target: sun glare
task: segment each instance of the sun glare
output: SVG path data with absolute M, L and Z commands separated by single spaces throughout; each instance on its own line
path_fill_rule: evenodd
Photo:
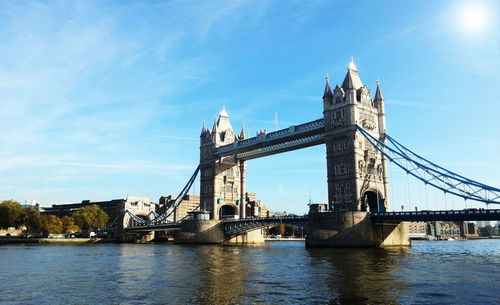
M 463 5 L 459 11 L 459 22 L 463 31 L 470 34 L 479 34 L 485 32 L 487 29 L 489 21 L 489 15 L 486 7 L 482 6 L 478 3 L 469 2 L 465 5 Z

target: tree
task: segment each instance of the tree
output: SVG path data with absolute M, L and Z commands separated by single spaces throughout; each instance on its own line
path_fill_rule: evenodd
M 94 204 L 95 205 L 86 206 L 78 209 L 73 215 L 74 221 L 76 225 L 83 229 L 91 230 L 94 229 L 104 228 L 107 223 L 109 218 L 106 212 L 101 209 L 98 205 Z
M 278 234 L 283 236 L 285 233 L 285 226 L 284 224 L 280 224 L 278 227 Z
M 12 227 L 18 228 L 22 225 L 23 221 L 22 214 L 23 216 L 23 209 L 20 203 L 16 201 L 12 200 L 5 200 L 0 203 L 0 228 L 6 229 Z
M 69 216 L 63 216 L 61 220 L 62 220 L 62 222 L 63 230 L 62 228 L 63 233 L 72 233 L 80 231 L 80 227 L 77 226 L 74 221 L 74 218 Z
M 34 208 L 30 207 L 26 209 L 25 208 L 22 215 L 23 223 L 25 225 L 27 233 L 32 233 L 40 231 L 41 227 L 41 221 L 39 212 Z
M 59 234 L 63 232 L 62 231 L 63 227 L 62 220 L 56 216 L 52 215 L 41 215 L 40 219 L 41 225 L 41 230 L 45 236 L 51 233 L 55 234 Z

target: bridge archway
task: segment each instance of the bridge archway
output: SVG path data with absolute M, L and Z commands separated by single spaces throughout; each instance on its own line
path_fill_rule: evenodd
M 374 190 L 369 190 L 364 193 L 362 197 L 363 198 L 363 202 L 361 206 L 361 210 L 363 211 L 367 211 L 367 207 L 369 207 L 369 211 L 372 212 L 385 212 L 385 208 L 384 201 L 385 201 L 381 195 L 381 194 Z
M 126 213 L 124 216 L 124 227 L 133 227 L 139 225 L 131 216 Z M 151 217 L 147 215 L 141 214 L 135 216 L 145 220 L 151 220 Z
M 231 205 L 224 205 L 220 207 L 219 213 L 220 219 L 222 219 L 226 217 L 238 215 L 236 207 L 235 207 Z

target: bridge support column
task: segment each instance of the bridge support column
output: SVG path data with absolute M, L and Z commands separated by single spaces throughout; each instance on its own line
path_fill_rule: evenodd
M 246 165 L 244 160 L 240 160 L 239 162 L 240 168 L 240 208 L 239 206 L 240 212 L 240 219 L 242 219 L 246 218 L 246 186 L 245 188 Z
M 311 213 L 308 218 L 310 233 L 306 239 L 306 246 L 311 247 L 378 247 L 401 246 L 410 246 L 408 224 L 404 222 L 373 222 L 368 212 L 351 211 L 346 212 Z
M 238 236 L 228 238 L 224 233 L 223 221 L 219 220 L 184 220 L 182 223 L 181 231 L 177 233 L 174 239 L 174 243 L 185 244 L 219 244 L 223 243 L 234 244 L 255 244 L 264 243 L 264 235 L 261 228 Z

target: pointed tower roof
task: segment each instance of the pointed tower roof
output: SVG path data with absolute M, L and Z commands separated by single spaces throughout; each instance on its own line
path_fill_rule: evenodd
M 325 77 L 326 81 L 326 84 L 324 94 L 322 99 L 329 98 L 333 97 L 332 91 L 329 84 L 329 77 L 327 73 Z
M 219 117 L 217 121 L 217 129 L 221 131 L 223 131 L 230 130 L 234 132 L 229 120 L 228 114 L 225 109 L 225 107 L 223 107 L 223 108 L 219 114 Z
M 219 116 L 228 118 L 228 115 L 225 109 L 225 107 L 224 105 L 220 113 L 219 112 Z
M 240 140 L 246 139 L 245 138 L 245 136 L 244 123 L 242 123 L 242 127 L 240 135 Z
M 212 134 L 215 134 L 217 131 L 217 118 L 215 115 L 214 120 L 214 124 L 212 130 Z
M 353 89 L 356 90 L 362 87 L 363 87 L 363 85 L 361 81 L 357 72 L 357 68 L 353 61 L 353 59 L 351 56 L 351 61 L 348 66 L 348 71 L 345 77 L 341 87 L 345 90 L 349 89 Z
M 381 92 L 380 87 L 380 81 L 381 80 L 377 79 L 377 86 L 375 95 L 374 100 L 375 101 L 380 101 L 384 100 L 384 99 Z
M 201 130 L 201 135 L 202 135 L 207 131 L 206 128 L 206 124 L 204 119 L 203 123 L 202 132 Z

